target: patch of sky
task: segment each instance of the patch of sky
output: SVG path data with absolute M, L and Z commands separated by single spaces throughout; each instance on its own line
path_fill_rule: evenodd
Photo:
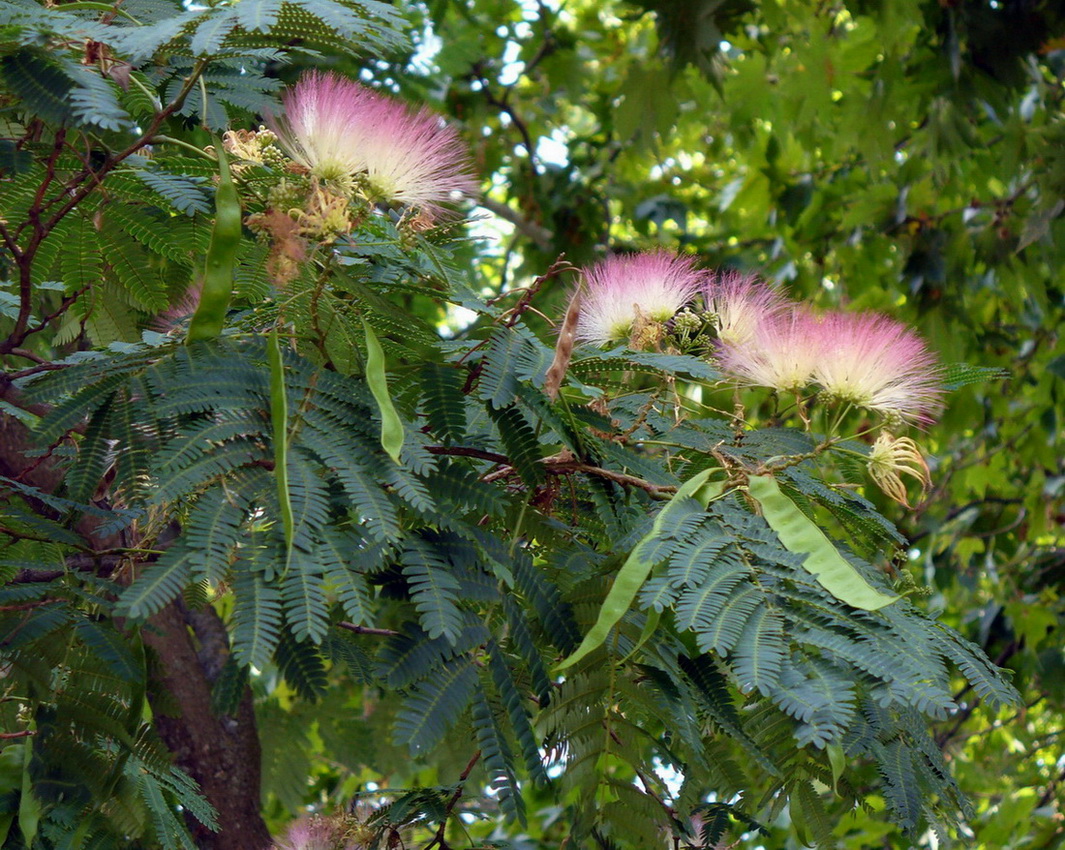
M 419 33 L 415 35 L 415 51 L 410 60 L 410 67 L 414 72 L 424 75 L 430 75 L 436 71 L 435 58 L 443 46 L 443 40 L 433 32 L 432 24 L 426 24 L 425 28 Z
M 666 764 L 656 757 L 653 762 L 654 771 L 657 776 L 663 783 L 672 799 L 676 799 L 680 792 L 684 781 L 684 775 L 670 765 Z
M 537 141 L 536 156 L 541 163 L 557 165 L 566 165 L 569 161 L 569 153 L 565 131 L 557 129 L 548 136 L 542 137 Z

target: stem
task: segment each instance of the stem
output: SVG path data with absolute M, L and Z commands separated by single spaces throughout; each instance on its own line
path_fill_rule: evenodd
M 138 26 L 142 25 L 139 20 L 123 9 L 109 3 L 99 2 L 94 2 L 91 0 L 80 0 L 80 2 L 65 3 L 63 6 L 63 11 L 77 11 L 81 10 L 90 11 L 98 11 L 108 14 L 119 14 Z
M 168 118 L 178 110 L 207 67 L 207 60 L 199 59 L 181 89 L 172 101 L 156 113 L 145 132 L 124 149 L 106 158 L 96 171 L 88 165 L 64 183 L 61 191 L 48 201 L 44 202 L 44 195 L 55 178 L 55 163 L 65 143 L 65 130 L 58 131 L 48 166 L 49 170 L 27 214 L 27 221 L 33 230 L 27 245 L 19 251 L 11 251 L 19 266 L 20 311 L 11 334 L 0 342 L 0 356 L 22 346 L 27 336 L 44 329 L 50 321 L 66 310 L 81 293 L 77 293 L 65 299 L 60 309 L 34 328 L 28 327 L 32 309 L 32 265 L 40 245 L 57 224 L 101 184 L 102 179 L 123 161 L 144 147 Z M 42 213 L 56 202 L 61 204 L 46 220 L 42 220 Z M 18 232 L 13 236 L 5 232 L 4 241 L 10 248 Z
M 218 159 L 217 156 L 213 156 L 203 149 L 192 144 L 176 138 L 165 135 L 157 135 L 151 138 L 150 143 L 157 143 L 170 144 L 181 147 L 196 155 L 207 159 L 213 163 L 217 163 Z
M 424 850 L 428 850 L 437 845 L 445 850 L 448 846 L 445 840 L 445 833 L 448 821 L 463 792 L 464 785 L 481 757 L 481 751 L 477 750 L 471 758 L 459 777 L 458 785 L 445 807 L 445 812 L 435 835 L 426 845 Z

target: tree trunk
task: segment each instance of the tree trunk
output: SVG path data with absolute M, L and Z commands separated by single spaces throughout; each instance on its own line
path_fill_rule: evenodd
M 187 821 L 197 845 L 205 850 L 265 850 L 272 841 L 260 811 L 261 752 L 254 716 L 250 689 L 245 688 L 236 716 L 216 716 L 211 710 L 211 687 L 228 657 L 228 638 L 225 627 L 212 608 L 191 612 L 178 600 L 157 613 L 141 631 L 143 642 L 154 651 L 156 662 L 149 672 L 154 682 L 149 694 L 159 735 L 181 767 L 199 784 L 201 791 L 217 812 L 220 829 L 216 834 L 189 817 Z M 0 413 L 0 474 L 52 493 L 58 488 L 65 472 L 50 456 L 34 457 L 38 447 L 28 429 L 14 417 Z M 84 569 L 107 576 L 119 562 L 113 557 L 98 558 L 87 553 L 71 557 L 67 569 Z M 88 546 L 101 550 L 130 543 L 116 538 L 104 539 L 92 536 L 101 519 L 87 516 L 77 528 Z M 18 402 L 18 392 L 0 377 L 0 398 Z M 38 572 L 23 579 L 20 573 L 15 580 L 42 580 L 56 576 Z M 19 405 L 38 413 L 46 412 L 44 406 Z M 35 507 L 45 515 L 50 513 L 44 504 Z
M 216 716 L 211 709 L 211 684 L 224 662 L 225 645 L 217 642 L 223 624 L 211 609 L 189 613 L 178 600 L 155 615 L 142 632 L 143 640 L 156 654 L 159 664 L 152 677 L 166 692 L 150 694 L 157 731 L 175 757 L 175 762 L 193 778 L 218 813 L 219 833 L 212 832 L 190 817 L 189 824 L 197 845 L 205 850 L 265 850 L 272 841 L 260 811 L 261 752 L 255 722 L 250 689 L 246 687 L 236 716 Z M 194 643 L 194 635 L 201 648 L 199 654 Z

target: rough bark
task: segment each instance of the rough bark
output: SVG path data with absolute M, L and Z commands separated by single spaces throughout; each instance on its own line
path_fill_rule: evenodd
M 260 813 L 261 756 L 250 691 L 246 689 L 236 716 L 215 716 L 211 709 L 211 685 L 224 664 L 228 643 L 224 625 L 211 608 L 190 613 L 180 602 L 172 604 L 156 615 L 142 632 L 143 641 L 154 651 L 152 702 L 156 729 L 179 765 L 199 784 L 203 793 L 217 811 L 221 830 L 216 834 L 190 818 L 189 825 L 198 846 L 207 850 L 264 850 L 272 841 Z M 66 471 L 49 456 L 39 456 L 40 448 L 27 428 L 15 418 L 0 413 L 0 473 L 51 494 L 58 489 Z M 115 555 L 97 556 L 88 551 L 69 557 L 66 569 L 110 575 L 122 560 Z M 84 519 L 77 528 L 90 548 L 101 550 L 130 543 L 116 538 L 102 539 L 92 534 L 100 519 Z M 49 580 L 63 574 L 59 569 L 55 573 L 23 572 L 14 577 L 15 582 Z M 0 375 L 0 398 L 17 402 L 17 393 Z M 33 505 L 44 515 L 51 514 L 43 504 Z M 97 504 L 106 507 L 105 498 Z
M 176 764 L 190 774 L 217 811 L 220 830 L 216 834 L 190 818 L 189 824 L 197 845 L 205 850 L 264 850 L 272 841 L 260 813 L 261 753 L 249 689 L 245 690 L 236 716 L 216 716 L 211 710 L 211 682 L 220 669 L 217 636 L 223 625 L 211 609 L 189 613 L 181 602 L 174 602 L 154 616 L 142 633 L 144 641 L 154 652 L 159 662 L 154 677 L 165 692 L 151 695 L 157 731 L 175 757 Z

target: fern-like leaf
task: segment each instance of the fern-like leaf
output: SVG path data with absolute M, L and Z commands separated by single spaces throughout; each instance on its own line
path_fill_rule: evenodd
M 456 443 L 462 440 L 466 432 L 466 413 L 465 406 L 466 398 L 463 392 L 464 376 L 458 369 L 435 363 L 428 363 L 423 367 L 422 378 L 423 403 L 426 419 L 432 432 L 448 443 Z
M 317 558 L 295 546 L 288 554 L 285 574 L 280 586 L 286 619 L 297 641 L 309 641 L 316 644 L 321 642 L 329 628 L 329 618 L 326 604 L 325 585 Z
M 534 782 L 543 786 L 548 780 L 540 753 L 540 747 L 521 693 L 518 690 L 506 661 L 496 644 L 492 644 L 490 648 L 489 661 L 489 669 L 493 683 L 500 696 L 516 738 L 520 746 L 526 769 Z
M 705 634 L 714 624 L 730 596 L 737 587 L 744 583 L 749 571 L 737 556 L 718 560 L 707 572 L 701 583 L 693 587 L 686 588 L 682 593 L 676 605 L 676 619 L 678 628 L 692 631 L 698 634 Z
M 403 572 L 408 582 L 413 600 L 423 627 L 431 639 L 442 636 L 453 643 L 457 640 L 463 624 L 461 612 L 458 606 L 458 594 L 460 587 L 447 565 L 441 561 L 434 549 L 422 542 L 416 541 L 409 545 L 403 556 Z
M 433 675 L 432 679 L 415 686 L 404 700 L 396 720 L 394 739 L 397 744 L 407 746 L 413 756 L 427 752 L 440 742 L 451 726 L 466 709 L 477 686 L 477 675 L 471 660 L 467 657 L 460 657 L 446 663 Z
M 192 568 L 198 557 L 198 553 L 177 542 L 167 550 L 156 562 L 152 564 L 123 591 L 116 605 L 115 612 L 117 616 L 125 616 L 136 619 L 145 619 L 160 610 L 180 595 L 185 586 L 191 580 Z
M 545 475 L 543 467 L 539 461 L 542 455 L 541 449 L 535 433 L 517 405 L 510 405 L 504 408 L 490 408 L 489 412 L 499 431 L 500 438 L 506 448 L 510 463 L 528 486 L 535 486 L 543 482 Z
M 262 669 L 266 667 L 280 638 L 282 618 L 281 596 L 275 586 L 265 582 L 261 574 L 253 571 L 254 563 L 244 562 L 234 580 L 235 599 L 233 639 L 233 656 L 242 664 Z M 270 558 L 272 553 L 263 553 L 263 557 Z
M 303 698 L 313 702 L 325 695 L 328 683 L 324 662 L 316 646 L 311 643 L 297 640 L 288 631 L 283 631 L 275 653 L 278 668 L 288 684 Z
M 779 681 L 781 668 L 787 647 L 784 632 L 784 624 L 780 615 L 766 603 L 755 609 L 744 626 L 734 650 L 735 673 L 744 692 L 754 689 L 764 695 L 769 695 L 776 687 Z
M 489 778 L 489 786 L 498 796 L 504 815 L 509 819 L 516 819 L 523 827 L 527 824 L 524 803 L 514 772 L 513 756 L 492 706 L 483 689 L 477 689 L 473 697 L 471 715 L 476 741 Z

